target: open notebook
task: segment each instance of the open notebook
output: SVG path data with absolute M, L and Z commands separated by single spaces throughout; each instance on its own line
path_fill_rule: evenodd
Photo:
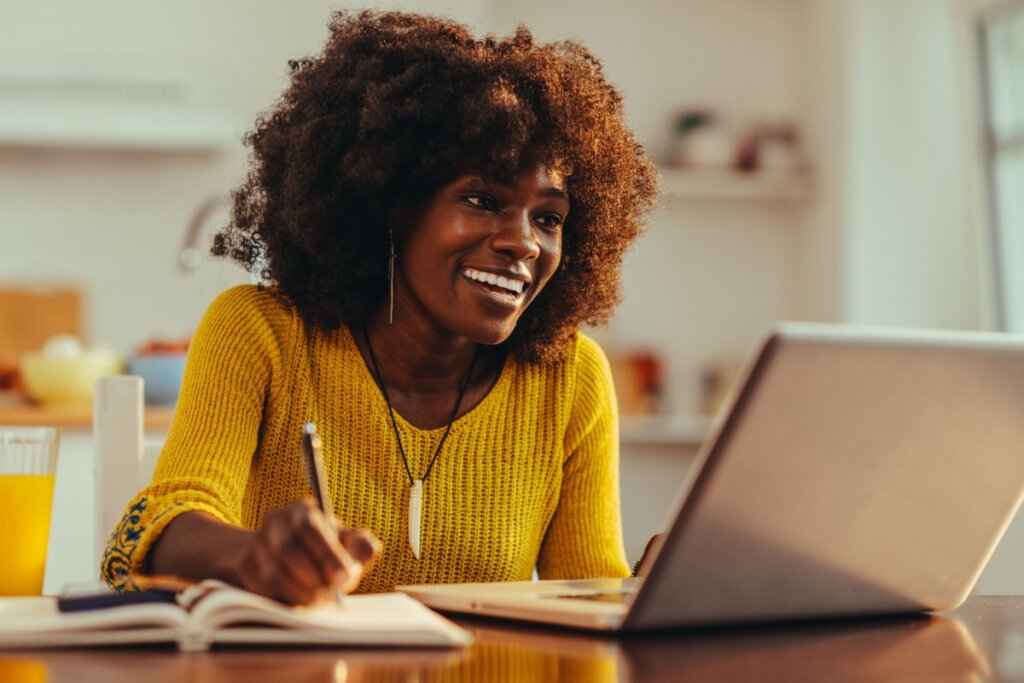
M 783 324 L 771 333 L 752 356 L 685 481 L 662 542 L 640 570 L 644 578 L 398 587 L 436 609 L 613 631 L 633 631 L 716 624 L 879 615 L 954 609 L 966 598 L 1024 497 L 1024 335 L 865 328 L 841 325 Z
M 356 595 L 346 597 L 340 606 L 333 603 L 307 607 L 291 607 L 219 582 L 209 580 L 178 593 L 173 602 L 148 602 L 61 613 L 54 597 L 0 598 L 0 648 L 92 646 L 175 642 L 184 651 L 198 651 L 217 645 L 385 646 L 446 647 L 469 644 L 471 637 L 467 632 L 403 594 Z

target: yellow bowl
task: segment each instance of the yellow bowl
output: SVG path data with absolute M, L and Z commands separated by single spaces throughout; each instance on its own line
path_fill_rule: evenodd
M 20 370 L 23 383 L 28 394 L 33 400 L 50 405 L 89 405 L 96 380 L 101 376 L 119 374 L 122 370 L 122 362 L 114 352 L 93 349 L 85 351 L 73 358 L 49 357 L 40 352 L 28 352 L 22 356 Z

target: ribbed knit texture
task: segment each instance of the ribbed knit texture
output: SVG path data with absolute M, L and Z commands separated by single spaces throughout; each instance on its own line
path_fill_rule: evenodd
M 133 499 L 107 547 L 102 568 L 103 578 L 116 587 L 126 587 L 128 573 L 145 573 L 149 551 L 165 525 L 184 511 L 202 510 L 226 522 L 256 529 L 267 511 L 313 495 L 304 473 L 300 444 L 302 423 L 313 419 L 322 437 L 326 474 L 338 519 L 345 525 L 371 529 L 383 543 L 383 551 L 360 585 L 359 591 L 389 591 L 399 584 L 528 580 L 535 566 L 542 578 L 623 577 L 629 573 L 622 545 L 618 485 L 618 434 L 614 394 L 608 362 L 597 345 L 581 334 L 566 361 L 552 364 L 530 364 L 508 359 L 496 384 L 478 405 L 455 421 L 437 462 L 425 482 L 421 558 L 415 560 L 407 542 L 408 481 L 383 399 L 347 328 L 310 335 L 296 311 L 269 292 L 249 285 L 229 289 L 214 301 L 193 337 L 175 416 L 151 484 Z M 421 477 L 444 429 L 417 429 L 395 413 L 413 476 Z

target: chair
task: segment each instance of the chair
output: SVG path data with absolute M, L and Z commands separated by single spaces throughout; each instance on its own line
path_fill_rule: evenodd
M 144 434 L 144 412 L 143 381 L 141 377 L 122 375 L 102 377 L 95 383 L 93 397 L 93 413 L 95 517 L 95 549 L 94 566 L 98 567 L 110 533 L 121 518 L 127 504 L 135 494 L 149 482 L 162 446 L 160 442 L 146 441 Z

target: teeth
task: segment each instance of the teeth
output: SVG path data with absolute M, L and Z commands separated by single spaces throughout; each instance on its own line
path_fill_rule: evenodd
M 501 288 L 509 291 L 517 295 L 521 293 L 525 287 L 525 283 L 519 280 L 511 279 L 491 273 L 484 272 L 470 268 L 467 268 L 462 271 L 467 278 Z

